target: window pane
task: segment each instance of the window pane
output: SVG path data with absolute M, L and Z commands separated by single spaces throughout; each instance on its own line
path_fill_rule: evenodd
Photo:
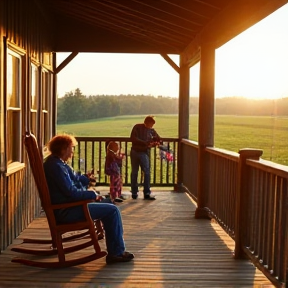
M 19 144 L 21 143 L 20 134 L 21 136 L 20 129 L 20 111 L 8 110 L 8 119 L 7 119 L 9 124 L 7 128 L 7 163 L 8 165 L 13 162 L 20 161 L 20 149 Z
M 37 112 L 33 112 L 35 111 L 31 112 L 31 132 L 35 135 L 37 135 Z
M 51 126 L 49 122 L 49 113 L 43 113 L 44 115 L 44 127 L 43 131 L 44 135 L 44 140 L 43 138 L 44 145 L 47 145 L 48 141 L 49 143 L 50 137 L 50 131 L 49 127 Z
M 37 66 L 33 64 L 31 64 L 30 75 L 30 83 L 31 87 L 30 91 L 31 111 L 31 132 L 37 137 L 38 132 L 37 129 L 37 125 L 38 105 L 39 97 L 38 82 L 39 80 L 38 75 L 39 75 Z
M 36 66 L 32 64 L 31 67 L 31 109 L 36 110 L 37 110 L 38 96 L 37 98 L 38 84 L 38 70 Z
M 8 165 L 14 162 L 21 162 L 21 155 L 22 141 L 21 137 L 22 133 L 21 112 L 21 56 L 12 50 L 8 50 L 7 57 L 7 115 L 7 137 L 6 141 L 7 163 Z
M 42 110 L 49 110 L 49 99 L 51 99 L 51 95 L 50 95 L 52 90 L 51 87 L 51 75 L 50 73 L 45 71 L 45 72 L 42 73 Z
M 41 126 L 42 140 L 43 146 L 47 145 L 47 144 L 51 137 L 51 129 L 52 125 L 51 120 L 51 113 L 52 85 L 52 73 L 46 70 L 42 72 L 42 113 Z
M 20 92 L 20 60 L 19 58 L 14 56 L 15 55 L 8 54 L 7 61 L 7 107 L 20 107 L 19 90 Z

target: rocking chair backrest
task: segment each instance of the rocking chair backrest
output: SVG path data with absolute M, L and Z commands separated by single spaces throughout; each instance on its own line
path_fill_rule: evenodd
M 46 207 L 47 207 L 51 206 L 51 202 L 50 197 L 48 186 L 46 180 L 43 164 L 43 160 L 40 153 L 36 138 L 32 133 L 26 132 L 24 142 L 28 156 L 30 164 L 31 169 L 33 174 L 38 191 L 39 196 L 41 201 L 42 208 L 46 211 Z

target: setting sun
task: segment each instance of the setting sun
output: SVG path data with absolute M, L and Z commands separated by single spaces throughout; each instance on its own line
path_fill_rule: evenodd
M 216 86 L 215 91 L 216 97 L 239 96 L 258 99 L 263 98 L 268 99 L 288 97 L 288 36 L 288 5 L 286 5 L 246 31 L 223 46 L 216 50 L 216 67 L 215 80 Z

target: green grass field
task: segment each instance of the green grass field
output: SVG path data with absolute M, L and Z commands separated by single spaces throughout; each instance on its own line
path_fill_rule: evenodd
M 275 117 L 231 116 L 215 115 L 214 147 L 225 149 L 236 152 L 243 148 L 255 148 L 263 150 L 263 159 L 269 160 L 279 164 L 288 165 L 288 118 Z M 98 119 L 93 121 L 61 125 L 57 125 L 57 133 L 67 133 L 76 136 L 91 136 L 106 137 L 117 136 L 128 137 L 134 124 L 143 122 L 145 115 L 139 115 L 135 116 L 124 116 Z M 157 115 L 155 128 L 162 137 L 178 137 L 178 115 Z M 189 139 L 198 142 L 198 115 L 191 115 L 189 126 Z

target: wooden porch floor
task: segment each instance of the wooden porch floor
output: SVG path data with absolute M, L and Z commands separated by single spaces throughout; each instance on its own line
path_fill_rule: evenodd
M 232 254 L 234 243 L 219 226 L 218 224 L 208 220 L 198 220 L 194 218 L 195 205 L 186 193 L 176 193 L 168 191 L 156 191 L 157 201 L 144 201 L 141 196 L 138 200 L 129 199 L 119 205 L 122 212 L 124 227 L 124 234 L 127 250 L 135 254 L 134 262 L 114 264 L 107 266 L 104 258 L 82 265 L 75 267 L 56 270 L 49 270 L 25 266 L 11 262 L 11 258 L 20 254 L 13 252 L 9 249 L 17 243 L 18 239 L 0 255 L 0 287 L 44 287 L 119 288 L 161 287 L 165 288 L 202 287 L 260 287 L 264 288 L 274 287 L 268 279 L 247 260 L 234 260 Z M 48 232 L 44 217 L 35 220 L 19 237 L 29 236 L 42 237 Z M 105 250 L 105 243 L 102 239 L 100 243 Z

